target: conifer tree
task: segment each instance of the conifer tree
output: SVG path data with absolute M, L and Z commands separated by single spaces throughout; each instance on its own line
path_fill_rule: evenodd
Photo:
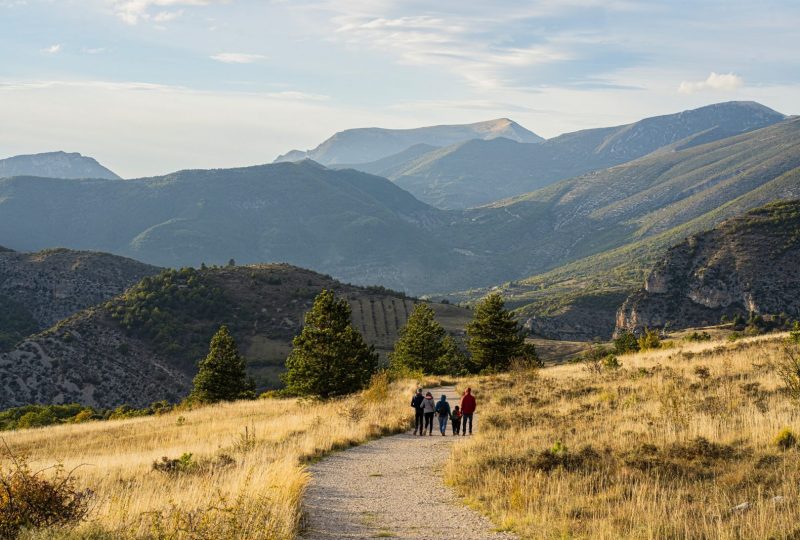
M 477 371 L 502 371 L 508 369 L 511 359 L 521 354 L 524 342 L 524 338 L 520 327 L 509 311 L 505 309 L 501 294 L 493 293 L 488 296 L 475 307 L 473 320 L 467 326 L 468 342 L 468 348 Z
M 378 357 L 373 347 L 366 344 L 361 335 L 350 324 L 351 309 L 346 299 L 336 299 L 332 291 L 324 290 L 316 297 L 313 307 L 306 315 L 302 332 L 293 339 L 293 349 L 286 362 L 287 370 L 284 379 L 288 391 L 297 395 L 308 395 L 326 398 L 352 393 L 366 386 L 377 369 Z
M 255 390 L 253 381 L 246 376 L 246 361 L 239 353 L 237 345 L 226 326 L 221 326 L 211 341 L 208 356 L 199 363 L 199 371 L 193 380 L 193 389 L 189 397 L 189 401 L 204 403 L 211 403 L 251 398 L 255 397 Z
M 398 339 L 390 356 L 390 360 L 393 367 L 426 373 L 435 373 L 440 358 L 445 353 L 444 342 L 446 331 L 436 320 L 434 311 L 427 303 L 418 303 L 409 317 L 404 327 L 400 330 Z

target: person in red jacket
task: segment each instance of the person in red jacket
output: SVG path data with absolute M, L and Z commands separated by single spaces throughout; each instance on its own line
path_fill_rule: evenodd
M 467 434 L 467 424 L 469 424 L 469 434 L 472 435 L 473 415 L 476 409 L 476 400 L 471 392 L 471 388 L 467 388 L 460 402 L 460 407 L 462 415 L 461 430 L 461 435 L 464 436 Z

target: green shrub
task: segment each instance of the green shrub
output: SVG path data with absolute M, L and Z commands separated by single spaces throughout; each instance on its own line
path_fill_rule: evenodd
M 643 334 L 639 337 L 638 342 L 639 350 L 644 351 L 655 349 L 659 349 L 661 346 L 661 342 L 658 330 L 650 330 L 645 327 Z
M 614 345 L 615 353 L 619 355 L 636 352 L 639 352 L 639 344 L 637 338 L 632 332 L 624 331 L 613 341 Z
M 683 339 L 688 342 L 702 342 L 711 340 L 711 336 L 708 332 L 704 331 L 700 333 L 695 331 L 690 334 L 684 337 Z
M 790 428 L 786 427 L 781 430 L 776 436 L 773 441 L 774 444 L 783 450 L 787 450 L 796 446 L 798 441 L 797 436 Z
M 197 465 L 193 458 L 193 453 L 183 453 L 180 457 L 171 459 L 165 456 L 158 460 L 154 461 L 152 465 L 153 470 L 167 474 L 174 475 L 193 471 Z
M 613 354 L 609 354 L 601 361 L 602 367 L 605 370 L 614 371 L 621 368 L 622 366 L 617 357 Z

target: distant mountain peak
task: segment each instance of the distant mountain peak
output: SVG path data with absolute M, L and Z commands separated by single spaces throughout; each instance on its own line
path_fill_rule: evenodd
M 508 138 L 517 142 L 530 143 L 541 143 L 544 139 L 508 118 L 500 118 L 470 124 L 440 125 L 407 129 L 391 129 L 374 127 L 350 129 L 338 132 L 313 149 L 307 151 L 293 150 L 277 158 L 275 162 L 290 161 L 297 161 L 308 158 L 325 165 L 357 164 L 373 162 L 399 153 L 421 144 L 437 147 L 448 146 L 474 139 Z
M 93 158 L 76 152 L 54 151 L 42 153 L 15 156 L 0 160 L 0 177 L 25 176 L 32 176 L 53 178 L 74 179 L 86 178 L 120 180 L 120 177 Z

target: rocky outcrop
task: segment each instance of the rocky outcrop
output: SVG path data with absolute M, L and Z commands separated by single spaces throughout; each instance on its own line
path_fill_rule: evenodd
M 639 331 L 643 328 L 684 328 L 717 324 L 724 315 L 732 317 L 738 314 L 786 314 L 792 317 L 800 316 L 800 201 L 788 201 L 771 204 L 725 222 L 713 230 L 693 236 L 670 249 L 664 258 L 657 263 L 648 277 L 643 288 L 630 296 L 617 313 L 616 330 Z

